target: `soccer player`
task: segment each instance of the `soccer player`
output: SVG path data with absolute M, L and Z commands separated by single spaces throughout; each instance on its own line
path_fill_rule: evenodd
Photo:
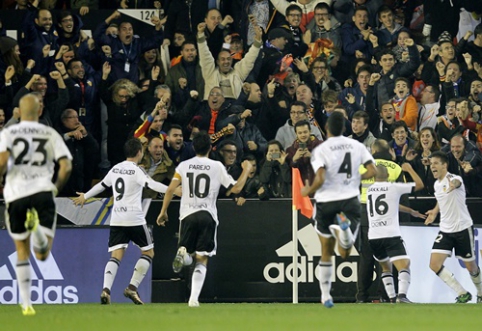
M 425 218 L 425 215 L 419 213 L 406 206 L 399 205 L 400 197 L 404 194 L 408 194 L 423 189 L 424 185 L 421 179 L 413 169 L 409 163 L 404 163 L 401 168 L 412 176 L 414 183 L 396 183 L 388 181 L 389 176 L 388 169 L 383 165 L 377 165 L 377 173 L 375 177 L 375 183 L 368 188 L 367 195 L 367 203 L 366 208 L 368 217 L 369 229 L 368 233 L 369 243 L 372 249 L 374 257 L 380 264 L 382 269 L 382 273 L 381 278 L 388 296 L 391 302 L 410 303 L 407 294 L 411 279 L 410 270 L 410 259 L 406 251 L 399 227 L 399 211 L 410 213 L 414 217 Z M 392 262 L 399 272 L 398 285 L 399 292 L 396 296 L 392 271 Z
M 19 105 L 21 122 L 2 130 L 0 137 L 0 172 L 2 176 L 7 172 L 4 194 L 7 212 L 6 223 L 10 235 L 15 243 L 17 254 L 16 272 L 20 295 L 23 315 L 36 315 L 30 299 L 31 280 L 30 251 L 30 236 L 32 235 L 33 248 L 37 259 L 44 261 L 48 257 L 53 241 L 56 225 L 56 208 L 53 196 L 60 191 L 69 178 L 72 167 L 71 163 L 72 157 L 61 136 L 54 129 L 37 122 L 42 111 L 37 97 L 29 93 L 21 98 Z M 54 162 L 58 162 L 59 168 L 56 182 L 51 182 L 54 174 Z
M 180 209 L 180 231 L 179 248 L 173 263 L 174 272 L 180 272 L 184 266 L 192 264 L 192 254 L 196 263 L 192 278 L 191 293 L 188 303 L 189 307 L 199 307 L 198 299 L 206 276 L 208 257 L 216 255 L 216 237 L 218 221 L 216 203 L 221 185 L 228 189 L 227 195 L 239 193 L 245 184 L 249 174 L 252 170 L 252 164 L 246 159 L 242 164 L 243 171 L 237 181 L 230 176 L 221 162 L 212 160 L 208 158 L 211 147 L 210 137 L 206 132 L 202 131 L 193 138 L 193 146 L 196 153 L 195 157 L 180 163 L 170 184 L 165 195 L 162 208 L 157 220 L 157 224 L 161 225 L 168 220 L 167 210 L 172 199 L 173 193 L 178 186 L 182 184 L 182 193 Z
M 122 259 L 130 240 L 140 248 L 142 254 L 135 266 L 129 286 L 124 291 L 124 295 L 138 305 L 144 304 L 136 291 L 151 265 L 154 254 L 152 234 L 147 226 L 142 206 L 142 191 L 144 186 L 161 193 L 166 192 L 167 186 L 153 180 L 138 164 L 142 160 L 143 154 L 142 143 L 136 138 L 131 138 L 124 144 L 124 152 L 126 160 L 114 166 L 103 179 L 85 194 L 77 192 L 79 196 L 73 199 L 75 204 L 83 206 L 86 200 L 93 197 L 102 192 L 107 188 L 112 187 L 114 203 L 112 209 L 110 224 L 109 249 L 111 256 L 105 267 L 103 289 L 101 295 L 101 304 L 110 304 L 110 298 L 111 288 Z
M 321 301 L 325 307 L 329 308 L 333 307 L 333 299 L 330 294 L 332 271 L 332 258 L 335 254 L 335 243 L 338 242 L 338 247 L 341 257 L 345 258 L 349 256 L 357 232 L 361 215 L 361 207 L 358 196 L 361 179 L 372 178 L 376 173 L 375 161 L 364 145 L 353 139 L 342 136 L 345 126 L 345 120 L 342 113 L 334 112 L 330 116 L 327 122 L 328 139 L 322 144 L 315 148 L 312 153 L 311 162 L 316 175 L 311 186 L 307 181 L 301 192 L 301 196 L 309 196 L 315 192 L 316 205 L 315 222 L 316 228 L 322 247 L 319 278 L 321 291 Z M 364 174 L 360 175 L 358 169 L 363 164 L 367 170 Z M 339 224 L 334 224 L 335 220 Z
M 436 181 L 434 184 L 435 195 L 437 202 L 435 208 L 426 212 L 427 216 L 425 223 L 427 225 L 431 224 L 435 219 L 440 211 L 440 230 L 433 244 L 430 262 L 430 268 L 451 288 L 457 293 L 456 303 L 468 303 L 472 298 L 471 293 L 464 289 L 451 272 L 443 265 L 446 258 L 451 256 L 454 249 L 456 257 L 463 261 L 477 290 L 477 303 L 482 303 L 482 280 L 480 269 L 475 261 L 473 223 L 466 204 L 466 193 L 463 181 L 460 176 L 452 174 L 447 171 L 448 163 L 448 156 L 443 152 L 437 151 L 431 154 L 430 163 L 430 167 Z

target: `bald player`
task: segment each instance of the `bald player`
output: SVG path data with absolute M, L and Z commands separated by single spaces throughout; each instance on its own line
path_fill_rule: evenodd
M 72 157 L 61 136 L 52 128 L 37 122 L 42 111 L 36 95 L 26 94 L 20 101 L 19 105 L 21 122 L 4 129 L 0 134 L 0 175 L 7 173 L 4 194 L 7 212 L 6 223 L 10 235 L 15 243 L 17 254 L 16 273 L 22 306 L 22 312 L 24 316 L 35 315 L 30 298 L 31 278 L 30 255 L 30 235 L 33 239 L 32 243 L 37 259 L 44 261 L 48 256 L 52 246 L 56 225 L 56 209 L 54 198 L 68 180 L 72 167 L 71 163 Z M 52 182 L 55 161 L 59 166 L 56 182 Z

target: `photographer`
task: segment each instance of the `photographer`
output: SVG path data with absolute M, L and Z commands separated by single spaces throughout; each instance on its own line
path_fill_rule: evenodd
M 256 157 L 251 154 L 246 154 L 243 160 L 248 160 L 252 165 L 252 171 L 248 174 L 248 178 L 242 190 L 239 194 L 235 199 L 238 206 L 243 206 L 247 199 L 254 199 L 258 198 L 261 200 L 266 200 L 269 198 L 267 189 L 264 184 L 260 180 L 257 174 L 257 164 Z
M 264 185 L 268 192 L 268 196 L 271 198 L 291 198 L 291 169 L 289 165 L 286 161 L 287 154 L 284 150 L 280 142 L 276 140 L 272 140 L 268 142 L 268 147 L 265 160 L 260 167 L 259 179 Z
M 304 184 L 307 179 L 311 184 L 315 175 L 310 162 L 311 154 L 312 150 L 322 142 L 314 136 L 310 134 L 310 126 L 309 121 L 303 120 L 296 123 L 295 126 L 296 139 L 292 145 L 287 150 L 287 160 L 291 168 L 299 168 L 303 182 Z

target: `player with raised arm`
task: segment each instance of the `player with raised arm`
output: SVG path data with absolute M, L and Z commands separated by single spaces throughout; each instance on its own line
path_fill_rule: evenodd
M 440 211 L 440 230 L 433 244 L 430 261 L 430 268 L 451 288 L 457 293 L 456 303 L 466 303 L 472 300 L 472 294 L 463 288 L 462 286 L 456 279 L 451 271 L 443 265 L 446 258 L 451 256 L 453 249 L 455 252 L 455 256 L 463 261 L 477 290 L 477 303 L 482 303 L 482 279 L 480 269 L 475 261 L 474 240 L 473 221 L 469 213 L 466 203 L 466 193 L 463 181 L 460 176 L 449 173 L 447 169 L 448 165 L 448 157 L 444 152 L 438 151 L 431 154 L 430 161 L 430 167 L 436 181 L 434 184 L 435 196 L 437 203 L 434 209 L 427 211 L 426 225 L 432 224 Z
M 309 196 L 314 193 L 316 202 L 315 225 L 321 244 L 320 273 L 319 277 L 321 292 L 321 301 L 325 307 L 329 308 L 333 307 L 333 299 L 330 294 L 332 273 L 333 269 L 332 258 L 335 254 L 335 245 L 338 241 L 338 249 L 342 258 L 348 258 L 358 230 L 361 213 L 361 207 L 359 199 L 359 190 L 361 179 L 372 178 L 376 173 L 375 161 L 364 145 L 353 139 L 342 136 L 345 126 L 345 119 L 341 113 L 333 112 L 327 122 L 327 128 L 328 138 L 325 142 L 314 149 L 312 153 L 311 162 L 316 175 L 311 186 L 307 181 L 301 192 L 301 196 Z M 361 176 L 358 170 L 361 164 L 368 170 Z
M 110 298 L 111 288 L 122 259 L 130 240 L 140 248 L 142 254 L 135 266 L 129 286 L 124 291 L 124 295 L 129 298 L 137 305 L 144 304 L 136 291 L 151 265 L 154 254 L 152 234 L 147 226 L 144 212 L 142 208 L 142 191 L 144 186 L 161 193 L 166 192 L 167 186 L 153 180 L 138 164 L 142 160 L 143 154 L 142 143 L 136 138 L 131 138 L 124 144 L 124 152 L 126 160 L 114 166 L 103 179 L 85 194 L 77 192 L 79 196 L 73 199 L 75 204 L 83 206 L 86 200 L 95 196 L 111 186 L 114 200 L 110 222 L 109 250 L 111 257 L 105 266 L 103 289 L 101 295 L 101 304 L 110 304 Z
M 38 98 L 30 93 L 21 98 L 19 105 L 21 122 L 4 129 L 0 134 L 0 175 L 2 176 L 7 172 L 4 194 L 6 206 L 6 224 L 10 235 L 15 243 L 17 254 L 16 273 L 20 295 L 23 315 L 36 315 L 31 303 L 30 294 L 32 279 L 30 261 L 30 238 L 31 234 L 34 251 L 37 258 L 42 261 L 46 260 L 51 249 L 56 227 L 56 208 L 54 197 L 62 188 L 69 178 L 72 167 L 71 163 L 72 157 L 61 136 L 52 128 L 38 123 L 41 110 Z M 54 171 L 55 161 L 59 166 L 56 182 L 52 182 Z
M 191 293 L 188 303 L 189 307 L 199 307 L 199 296 L 202 289 L 206 274 L 208 258 L 215 255 L 217 243 L 216 237 L 218 221 L 216 203 L 221 185 L 228 189 L 227 195 L 239 193 L 245 184 L 252 167 L 251 163 L 245 159 L 242 164 L 243 171 L 236 182 L 229 174 L 221 162 L 212 160 L 208 158 L 211 147 L 210 137 L 206 132 L 202 131 L 193 138 L 193 146 L 196 153 L 195 157 L 180 163 L 176 169 L 174 176 L 165 195 L 162 208 L 157 220 L 158 225 L 163 225 L 168 219 L 167 211 L 175 189 L 182 184 L 182 193 L 180 209 L 180 231 L 179 248 L 173 263 L 174 272 L 180 272 L 184 266 L 192 264 L 194 255 L 196 264 L 192 278 Z
M 414 183 L 400 183 L 388 181 L 389 175 L 387 168 L 383 165 L 377 165 L 377 173 L 375 177 L 375 183 L 368 187 L 367 194 L 367 203 L 366 207 L 367 211 L 369 227 L 368 235 L 369 243 L 373 252 L 374 258 L 380 263 L 382 270 L 381 278 L 391 303 L 411 303 L 407 296 L 409 286 L 411 281 L 410 268 L 410 259 L 406 251 L 399 225 L 399 210 L 410 214 L 415 217 L 426 218 L 426 216 L 408 207 L 399 204 L 400 198 L 403 194 L 408 194 L 423 189 L 424 185 L 421 179 L 413 169 L 409 163 L 403 163 L 401 169 L 412 176 Z M 398 285 L 399 294 L 396 296 L 392 271 L 392 262 L 399 272 Z

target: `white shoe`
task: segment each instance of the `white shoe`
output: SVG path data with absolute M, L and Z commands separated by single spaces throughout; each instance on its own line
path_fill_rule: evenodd
M 182 246 L 178 249 L 176 256 L 173 261 L 172 266 L 174 272 L 177 273 L 181 272 L 184 266 L 185 256 L 187 253 L 186 248 Z
M 199 307 L 200 305 L 198 301 L 189 301 L 188 304 L 189 307 Z

